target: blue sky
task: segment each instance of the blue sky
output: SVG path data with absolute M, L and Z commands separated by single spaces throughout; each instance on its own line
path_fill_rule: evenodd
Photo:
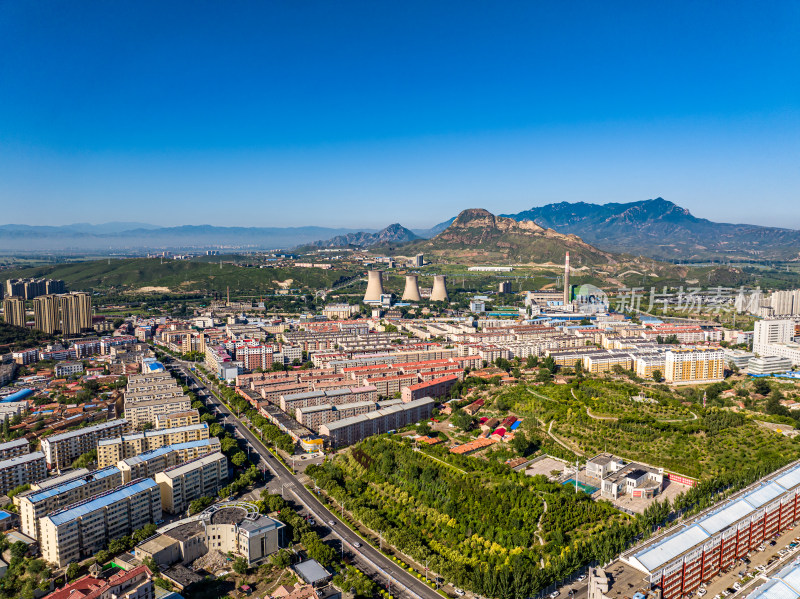
M 236 2 L 34 2 L 7 0 L 0 4 L 0 196 L 4 223 L 56 224 L 129 220 L 167 224 L 384 226 L 395 221 L 411 227 L 430 226 L 472 206 L 508 213 L 555 201 L 626 202 L 661 196 L 712 220 L 800 227 L 800 2 L 382 2 L 280 1 Z

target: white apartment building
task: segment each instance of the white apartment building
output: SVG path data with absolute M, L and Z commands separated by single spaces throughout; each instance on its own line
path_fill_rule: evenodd
M 24 438 L 20 438 L 15 440 L 3 443 L 0 443 L 0 460 L 4 460 L 30 453 L 30 444 L 28 440 Z
M 98 441 L 97 450 L 98 467 L 105 467 L 116 464 L 121 461 L 167 445 L 190 442 L 209 438 L 209 426 L 205 423 L 200 424 L 173 428 L 144 431 Z
M 47 469 L 44 452 L 38 452 L 30 453 L 0 461 L 0 495 L 4 495 L 19 486 L 26 484 L 30 484 L 43 479 L 47 477 Z
M 169 513 L 179 513 L 185 511 L 188 507 L 190 502 L 201 497 L 215 497 L 224 484 L 228 477 L 228 460 L 222 452 L 215 452 L 172 467 L 162 472 L 156 473 L 155 480 L 160 488 L 162 509 Z
M 156 426 L 156 421 L 157 417 L 172 414 L 189 411 L 191 407 L 191 401 L 188 396 L 182 396 L 167 398 L 162 398 L 130 404 L 126 402 L 125 407 L 125 417 L 129 422 L 132 429 L 136 430 L 140 429 L 146 424 Z
M 767 346 L 789 343 L 794 336 L 794 321 L 786 319 L 779 320 L 763 320 L 755 322 L 754 331 L 753 351 L 757 354 L 762 355 L 776 355 L 771 353 L 772 349 Z
M 217 452 L 221 450 L 220 440 L 216 437 L 184 443 L 168 445 L 119 461 L 116 466 L 122 472 L 123 482 L 127 483 L 138 478 L 154 478 L 156 474 L 176 465 L 189 461 L 207 454 Z
M 105 547 L 110 540 L 122 537 L 162 518 L 161 499 L 158 485 L 152 479 L 141 479 L 54 512 L 40 519 L 41 556 L 47 561 L 61 567 L 92 555 Z
M 39 540 L 39 520 L 46 515 L 63 507 L 83 500 L 95 495 L 120 487 L 123 483 L 122 473 L 116 466 L 90 472 L 84 469 L 77 477 L 71 473 L 48 481 L 50 485 L 44 489 L 32 489 L 15 497 L 14 502 L 19 505 L 20 525 L 22 532 L 32 538 Z
M 48 468 L 63 469 L 69 467 L 74 460 L 81 455 L 97 448 L 99 440 L 122 435 L 128 430 L 128 421 L 124 419 L 116 419 L 95 425 L 59 434 L 49 436 L 42 439 L 41 448 L 45 455 Z

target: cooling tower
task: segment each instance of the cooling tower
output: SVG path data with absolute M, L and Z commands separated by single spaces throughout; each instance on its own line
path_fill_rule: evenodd
M 421 301 L 421 297 L 418 284 L 418 277 L 415 275 L 407 275 L 406 277 L 405 288 L 402 296 L 402 300 L 407 301 L 414 301 L 416 302 Z
M 380 302 L 381 296 L 384 292 L 382 284 L 382 271 L 376 270 L 370 270 L 368 273 L 368 283 L 366 292 L 364 298 L 364 302 Z
M 435 275 L 433 285 L 430 301 L 446 301 L 449 299 L 446 287 L 446 275 Z

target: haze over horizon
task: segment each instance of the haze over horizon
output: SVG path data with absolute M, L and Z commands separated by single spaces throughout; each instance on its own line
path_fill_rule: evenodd
M 387 5 L 362 2 L 219 6 L 211 3 L 37 4 L 15 1 L 0 4 L 0 188 L 5 223 L 55 225 L 84 222 L 133 221 L 160 225 L 209 224 L 229 226 L 319 226 L 379 229 L 396 221 L 410 228 L 427 228 L 473 206 L 507 214 L 554 202 L 622 203 L 661 197 L 713 221 L 800 228 L 800 47 L 795 36 L 800 24 L 800 5 L 789 2 L 740 6 L 735 10 L 686 2 L 661 6 L 621 3 L 613 7 L 585 2 L 563 5 L 451 3 Z

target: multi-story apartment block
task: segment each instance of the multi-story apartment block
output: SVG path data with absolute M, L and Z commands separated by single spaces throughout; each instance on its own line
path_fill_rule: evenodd
M 459 379 L 459 374 L 450 374 L 448 375 L 434 378 L 430 380 L 403 387 L 401 391 L 401 397 L 404 402 L 408 402 L 425 397 L 441 397 L 447 394 Z
M 21 526 L 22 532 L 32 538 L 39 540 L 39 520 L 48 514 L 69 505 L 110 490 L 120 487 L 123 483 L 122 472 L 115 466 L 91 472 L 84 470 L 77 476 L 70 474 L 52 479 L 47 487 L 42 489 L 32 489 L 19 495 L 14 498 L 19 507 Z
M 97 448 L 98 458 L 98 467 L 106 467 L 127 459 L 164 446 L 190 442 L 209 438 L 209 426 L 205 423 L 175 428 L 144 431 L 102 440 L 98 442 Z
M 3 311 L 4 321 L 11 325 L 22 327 L 26 325 L 25 303 L 23 298 L 16 296 L 8 297 L 3 300 Z
M 64 433 L 49 436 L 42 439 L 41 446 L 46 458 L 48 468 L 64 469 L 71 465 L 74 460 L 81 455 L 97 448 L 99 440 L 120 436 L 129 430 L 128 421 L 124 419 L 114 419 L 106 422 Z M 111 465 L 116 462 L 112 462 L 104 465 Z
M 789 343 L 795 335 L 795 326 L 793 321 L 788 319 L 782 319 L 780 320 L 761 320 L 756 322 L 754 326 L 753 351 L 757 354 L 764 355 L 775 355 L 769 351 L 771 345 Z
M 800 518 L 800 462 L 796 462 L 770 475 L 689 520 L 685 520 L 621 554 L 621 560 L 644 573 L 651 586 L 663 599 L 677 599 L 695 591 L 701 583 L 710 580 L 768 540 L 790 527 Z
M 4 495 L 13 489 L 22 485 L 29 484 L 46 478 L 47 474 L 47 469 L 44 452 L 38 451 L 17 456 L 0 461 L 0 495 Z
M 169 468 L 162 472 L 156 473 L 155 480 L 160 488 L 162 509 L 169 513 L 180 513 L 187 509 L 192 500 L 202 497 L 215 497 L 228 477 L 228 460 L 222 452 L 215 452 Z
M 683 348 L 666 351 L 665 362 L 665 370 L 664 375 L 667 383 L 676 385 L 705 383 L 722 381 L 724 377 L 725 358 L 723 350 L 717 346 L 708 348 Z
M 44 559 L 60 567 L 85 558 L 104 548 L 110 540 L 124 536 L 162 518 L 161 499 L 158 485 L 152 479 L 140 479 L 54 512 L 40 519 L 41 552 Z
M 161 429 L 173 428 L 200 423 L 200 415 L 197 409 L 165 414 L 157 414 L 155 418 L 155 429 Z
M 61 325 L 60 320 L 59 303 L 58 296 L 50 294 L 39 296 L 33 300 L 34 314 L 34 328 L 48 334 L 52 334 L 60 330 Z
M 431 398 L 426 397 L 406 403 L 401 403 L 379 410 L 356 416 L 320 426 L 319 434 L 326 437 L 332 446 L 337 447 L 352 444 L 370 436 L 401 428 L 407 425 L 430 417 L 435 401 Z
M 125 403 L 125 417 L 130 423 L 132 429 L 136 430 L 140 429 L 146 424 L 156 426 L 156 417 L 183 412 L 188 412 L 191 407 L 191 401 L 188 396 L 175 397 L 158 399 L 146 401 L 140 401 L 133 404 Z
M 161 472 L 171 467 L 210 453 L 221 451 L 220 441 L 216 436 L 201 440 L 164 446 L 118 462 L 116 467 L 122 472 L 123 482 L 127 483 L 138 478 L 153 478 L 157 472 Z
M 316 432 L 318 432 L 321 425 L 343 419 L 368 413 L 394 402 L 383 402 L 379 405 L 372 401 L 362 401 L 337 405 L 325 404 L 303 407 L 298 407 L 295 411 L 295 418 L 302 425 Z
M 3 460 L 27 454 L 30 452 L 30 444 L 26 438 L 19 439 L 3 443 L 0 443 L 0 460 Z
M 92 311 L 91 294 L 83 292 L 72 292 L 59 296 L 59 308 L 61 319 L 61 330 L 63 334 L 68 335 L 80 334 L 83 331 L 92 329 Z

